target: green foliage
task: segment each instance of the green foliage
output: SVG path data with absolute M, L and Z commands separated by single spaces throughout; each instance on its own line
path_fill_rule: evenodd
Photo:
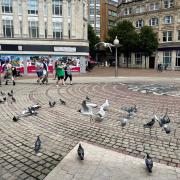
M 96 45 L 99 41 L 100 43 L 100 40 L 98 36 L 97 37 L 94 31 L 92 26 L 90 25 L 88 25 L 88 33 L 89 47 L 89 52 L 92 57 L 95 58 L 96 54 L 95 49 L 94 45 L 95 47 L 95 43 Z
M 152 53 L 158 48 L 158 41 L 157 34 L 153 32 L 153 29 L 152 28 L 148 26 L 145 26 L 141 28 L 139 35 L 140 45 L 140 49 L 142 53 L 143 51 L 145 56 L 149 56 L 153 54 Z

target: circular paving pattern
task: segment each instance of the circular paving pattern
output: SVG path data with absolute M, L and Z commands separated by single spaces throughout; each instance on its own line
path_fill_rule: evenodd
M 2 86 L 1 89 L 3 92 L 7 92 L 14 88 L 14 96 L 17 102 L 12 104 L 10 99 L 4 104 L 0 104 L 1 111 L 0 115 L 0 176 L 3 180 L 8 179 L 43 179 L 62 159 L 79 141 L 86 141 L 127 154 L 138 157 L 143 158 L 145 153 L 149 152 L 155 161 L 173 166 L 180 167 L 180 125 L 179 112 L 180 98 L 169 96 L 158 96 L 151 94 L 146 95 L 139 92 L 130 90 L 126 84 L 116 83 L 92 83 L 76 84 L 69 86 L 57 88 L 54 85 L 42 86 L 21 83 L 16 86 Z M 81 108 L 81 103 L 86 96 L 90 97 L 93 103 L 100 105 L 104 103 L 107 98 L 110 104 L 110 108 L 105 118 L 102 122 L 91 122 L 89 117 L 81 115 L 77 110 Z M 170 126 L 171 128 L 171 133 L 167 134 L 161 129 L 157 122 L 151 129 L 142 127 L 144 124 L 150 121 L 154 114 L 161 116 L 165 113 L 168 107 L 168 114 L 171 120 Z M 12 121 L 12 117 L 18 114 L 29 106 L 38 103 L 43 106 L 38 112 L 37 116 L 22 117 L 17 123 Z M 136 104 L 138 109 L 137 114 L 130 118 L 129 122 L 125 127 L 121 127 L 120 119 L 128 114 L 121 109 L 124 106 L 128 107 Z M 38 156 L 34 151 L 34 145 L 37 135 L 41 135 L 42 147 Z M 57 105 L 53 108 L 49 108 L 48 104 L 49 100 L 58 101 L 60 98 L 66 101 L 67 105 Z

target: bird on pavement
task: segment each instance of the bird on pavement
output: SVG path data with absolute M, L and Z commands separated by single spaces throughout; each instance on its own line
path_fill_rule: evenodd
M 91 101 L 91 99 L 87 96 L 86 95 L 86 100 L 89 101 Z
M 41 147 L 41 143 L 40 136 L 37 136 L 37 138 L 35 142 L 35 150 L 34 148 L 36 155 L 38 153 Z
M 80 112 L 85 115 L 92 115 L 93 114 L 92 109 L 92 107 L 91 106 L 87 106 L 87 104 L 86 100 L 83 100 L 82 105 L 81 103 L 82 106 L 80 110 L 77 110 Z
M 121 126 L 123 127 L 127 125 L 128 121 L 128 119 L 126 118 L 122 118 L 121 121 Z
M 11 97 L 14 95 L 8 92 L 8 96 Z
M 155 119 L 153 117 L 152 120 L 146 124 L 144 124 L 144 128 L 152 128 L 152 127 L 155 123 Z
M 147 168 L 150 174 L 151 172 L 152 174 L 153 162 L 153 161 L 149 154 L 147 152 L 147 154 L 145 158 L 145 163 Z
M 106 98 L 105 104 L 104 102 L 101 106 L 104 110 L 105 111 L 107 111 L 109 107 L 109 103 L 107 99 Z
M 12 95 L 12 102 L 16 102 L 16 100 Z
M 5 93 L 1 91 L 1 95 L 3 96 L 7 95 Z
M 14 116 L 13 119 L 14 122 L 17 122 L 20 118 L 17 116 L 18 117 Z
M 171 131 L 170 127 L 166 124 L 163 125 L 163 130 L 165 130 L 166 134 L 169 134 Z
M 49 101 L 49 105 L 50 107 L 54 107 L 56 104 L 56 102 L 54 100 L 53 102 Z
M 79 146 L 77 150 L 78 155 L 80 159 L 80 160 L 84 160 L 84 150 L 81 144 L 79 144 Z
M 66 105 L 66 102 L 64 100 L 60 99 L 59 99 L 61 103 L 61 104 Z

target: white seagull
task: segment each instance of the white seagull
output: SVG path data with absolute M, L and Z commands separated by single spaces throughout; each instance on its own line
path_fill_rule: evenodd
M 96 49 L 98 45 L 99 46 L 103 46 L 105 48 L 109 48 L 112 53 L 112 51 L 111 47 L 114 47 L 114 45 L 110 43 L 102 42 L 100 42 L 96 44 L 95 47 Z

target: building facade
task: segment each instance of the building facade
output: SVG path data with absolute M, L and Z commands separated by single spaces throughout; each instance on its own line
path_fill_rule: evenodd
M 105 40 L 108 36 L 108 30 L 114 26 L 115 26 L 116 21 L 117 17 L 117 7 L 118 3 L 116 1 L 110 0 L 103 0 L 105 1 L 101 1 L 101 10 L 100 14 L 101 16 L 101 20 L 100 37 L 101 41 L 105 41 Z
M 20 58 L 24 60 L 29 60 L 33 57 L 43 56 L 47 56 L 52 59 L 67 58 L 77 58 L 80 60 L 81 68 L 81 72 L 85 72 L 85 66 L 87 58 L 89 54 L 89 46 L 87 38 L 87 27 L 88 23 L 87 8 L 87 0 L 0 0 L 0 58 L 2 59 L 8 56 L 12 61 L 12 58 Z
M 169 69 L 179 70 L 180 66 L 180 0 L 119 0 L 118 13 L 118 21 L 127 20 L 131 21 L 137 30 L 137 31 L 145 25 L 150 26 L 154 29 L 158 36 L 159 44 L 158 50 L 148 59 L 147 63 L 147 67 L 152 68 L 156 68 L 159 63 L 168 65 Z M 145 63 L 144 56 L 140 53 L 133 53 L 131 55 L 129 64 L 133 67 L 140 67 L 144 68 Z M 126 66 L 126 59 L 122 56 L 120 57 L 121 66 Z

